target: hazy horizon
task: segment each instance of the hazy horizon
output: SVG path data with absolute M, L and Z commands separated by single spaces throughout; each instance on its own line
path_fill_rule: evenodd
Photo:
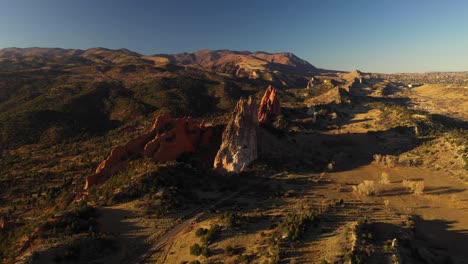
M 275 52 L 291 52 L 319 68 L 346 71 L 357 69 L 367 72 L 396 73 L 451 72 L 468 71 L 468 3 L 463 1 L 413 1 L 409 3 L 402 1 L 357 1 L 351 2 L 329 1 L 325 3 L 316 1 L 298 1 L 293 3 L 282 1 L 239 1 L 235 3 L 212 1 L 100 1 L 96 3 L 87 0 L 73 3 L 54 0 L 40 1 L 20 0 L 16 1 L 4 1 L 0 3 L 0 48 L 15 47 L 24 48 L 28 47 L 65 48 L 85 49 L 99 47 L 114 49 L 125 48 L 144 55 L 163 53 L 168 54 L 197 51 L 202 49 L 217 50 L 221 49 Z

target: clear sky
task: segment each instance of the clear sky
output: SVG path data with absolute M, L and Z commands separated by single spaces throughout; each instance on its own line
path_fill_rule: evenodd
M 201 49 L 223 49 L 276 52 L 289 51 L 318 67 L 339 70 L 359 69 L 364 71 L 379 72 L 468 71 L 468 0 L 303 0 L 235 0 L 169 0 L 165 1 L 123 0 L 0 0 L 0 48 L 11 47 L 54 47 L 87 49 L 91 47 L 126 48 L 144 54 L 191 52 Z

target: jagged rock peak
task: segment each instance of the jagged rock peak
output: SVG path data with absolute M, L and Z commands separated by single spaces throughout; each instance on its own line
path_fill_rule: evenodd
M 262 123 L 271 122 L 274 117 L 280 115 L 281 113 L 280 101 L 277 95 L 277 90 L 270 85 L 265 92 L 261 100 L 258 112 L 258 119 L 260 123 Z
M 238 173 L 242 171 L 252 162 L 257 159 L 257 132 L 258 128 L 257 105 L 253 97 L 249 97 L 248 99 L 241 98 L 237 103 L 236 107 L 231 115 L 225 130 L 222 136 L 222 143 L 214 161 L 214 170 L 221 174 L 234 173 Z

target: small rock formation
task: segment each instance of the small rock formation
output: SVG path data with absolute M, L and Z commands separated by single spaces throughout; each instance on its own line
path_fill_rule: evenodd
M 94 174 L 87 177 L 84 189 L 86 190 L 95 185 L 103 183 L 115 173 L 127 167 L 128 161 L 131 157 L 146 156 L 151 158 L 156 162 L 162 162 L 176 159 L 185 153 L 191 153 L 196 152 L 198 147 L 204 147 L 209 146 L 213 128 L 205 126 L 203 121 L 199 126 L 191 117 L 174 119 L 166 114 L 159 114 L 156 118 L 152 128 L 146 133 L 138 137 L 131 140 L 124 145 L 117 146 L 112 149 L 110 154 L 97 168 Z
M 258 120 L 260 123 L 264 123 L 269 122 L 276 116 L 281 114 L 281 111 L 280 102 L 278 98 L 276 89 L 274 88 L 270 85 L 263 96 L 258 110 Z
M 257 132 L 258 128 L 257 107 L 255 101 L 251 96 L 247 99 L 241 98 L 238 102 L 222 135 L 222 141 L 221 146 L 214 160 L 214 170 L 220 174 L 224 174 L 232 172 L 236 174 L 240 172 L 253 161 L 257 158 Z
M 314 87 L 321 82 L 320 81 L 320 80 L 314 77 L 310 77 L 312 78 L 308 81 L 307 86 L 307 87 L 305 88 L 310 89 Z

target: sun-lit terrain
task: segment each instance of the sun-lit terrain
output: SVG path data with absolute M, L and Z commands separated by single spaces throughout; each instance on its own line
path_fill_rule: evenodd
M 468 106 L 467 73 L 380 74 L 326 70 L 315 67 L 291 53 L 275 53 L 202 50 L 194 53 L 142 55 L 126 49 L 115 50 L 99 48 L 83 50 L 32 48 L 28 49 L 9 48 L 0 51 L 0 262 L 5 263 L 466 263 L 468 239 Z
M 468 1 L 455 0 L 393 1 L 279 1 L 211 1 L 203 0 L 113 1 L 1 0 L 0 5 L 0 264 L 429 264 L 468 264 Z

